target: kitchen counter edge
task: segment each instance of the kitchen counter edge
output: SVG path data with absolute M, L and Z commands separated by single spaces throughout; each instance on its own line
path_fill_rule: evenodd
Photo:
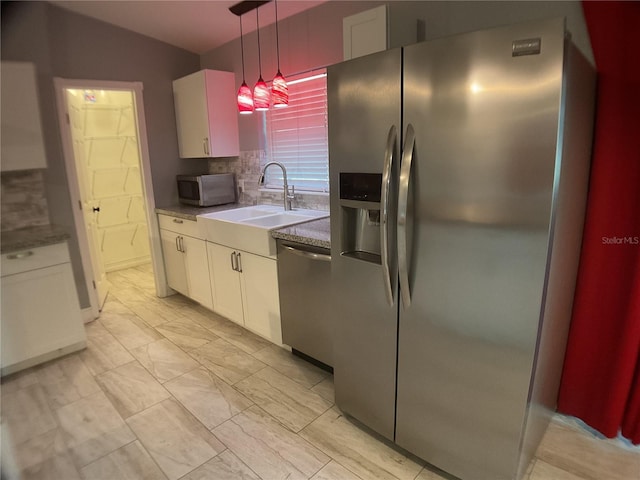
M 272 231 L 271 234 L 273 238 L 324 248 L 330 249 L 331 245 L 330 240 L 330 219 L 328 217 L 293 225 Z

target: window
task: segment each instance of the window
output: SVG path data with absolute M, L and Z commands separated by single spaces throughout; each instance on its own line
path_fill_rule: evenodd
M 287 170 L 288 183 L 295 186 L 296 190 L 317 191 L 329 192 L 328 164 L 327 103 L 326 70 L 288 79 L 289 93 L 289 105 L 285 108 L 272 108 L 266 113 L 268 153 L 269 161 L 281 162 Z M 266 187 L 282 188 L 283 178 L 281 170 L 277 168 L 268 168 L 265 180 Z

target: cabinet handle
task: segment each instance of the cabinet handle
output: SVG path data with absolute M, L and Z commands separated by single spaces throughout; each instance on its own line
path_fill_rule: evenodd
M 208 137 L 204 137 L 203 140 L 203 148 L 205 155 L 209 156 L 209 148 L 208 141 Z
M 240 273 L 242 273 L 243 269 L 242 271 L 241 254 L 241 253 L 238 252 L 237 255 L 237 271 Z
M 176 236 L 175 241 L 177 251 L 182 251 L 180 250 L 179 239 L 181 237 L 177 236 Z
M 10 260 L 16 259 L 20 259 L 29 257 L 35 254 L 34 253 L 33 251 L 25 251 L 27 252 L 23 252 L 15 254 L 11 254 L 7 256 L 7 259 L 12 259 Z
M 232 270 L 237 271 L 237 268 L 235 263 L 236 257 L 236 253 L 234 252 L 230 253 L 231 265 Z
M 175 218 L 174 217 L 173 222 L 178 224 L 182 224 L 184 223 L 183 220 Z

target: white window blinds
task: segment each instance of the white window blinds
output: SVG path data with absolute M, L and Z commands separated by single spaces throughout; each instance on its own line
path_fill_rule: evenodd
M 295 190 L 320 191 L 328 192 L 328 147 L 326 74 L 323 70 L 288 80 L 289 94 L 289 105 L 284 108 L 271 108 L 266 114 L 269 161 L 281 162 L 287 170 L 288 183 L 295 186 Z M 282 187 L 282 173 L 280 169 L 271 168 L 267 170 L 265 181 L 267 187 Z

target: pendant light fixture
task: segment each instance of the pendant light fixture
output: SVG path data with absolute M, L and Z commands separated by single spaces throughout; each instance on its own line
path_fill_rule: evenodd
M 278 19 L 277 0 L 274 0 L 275 8 L 276 41 L 277 49 L 277 73 L 272 82 L 273 107 L 280 108 L 288 106 L 289 100 L 288 87 L 285 79 L 280 70 L 279 55 L 279 40 Z
M 242 15 L 239 16 L 240 22 L 241 44 L 242 70 L 243 76 L 243 81 L 239 89 L 237 96 L 237 100 L 238 110 L 240 114 L 251 114 L 254 109 L 254 104 L 253 95 L 251 90 L 246 83 L 245 79 L 244 58 L 243 36 L 242 29 Z
M 259 17 L 258 12 L 259 8 L 256 8 L 257 33 L 258 45 L 259 76 L 257 83 L 255 84 L 253 93 L 254 105 L 256 111 L 264 111 L 269 109 L 270 101 L 270 93 L 268 88 L 261 75 L 261 57 L 260 46 L 259 23 Z

